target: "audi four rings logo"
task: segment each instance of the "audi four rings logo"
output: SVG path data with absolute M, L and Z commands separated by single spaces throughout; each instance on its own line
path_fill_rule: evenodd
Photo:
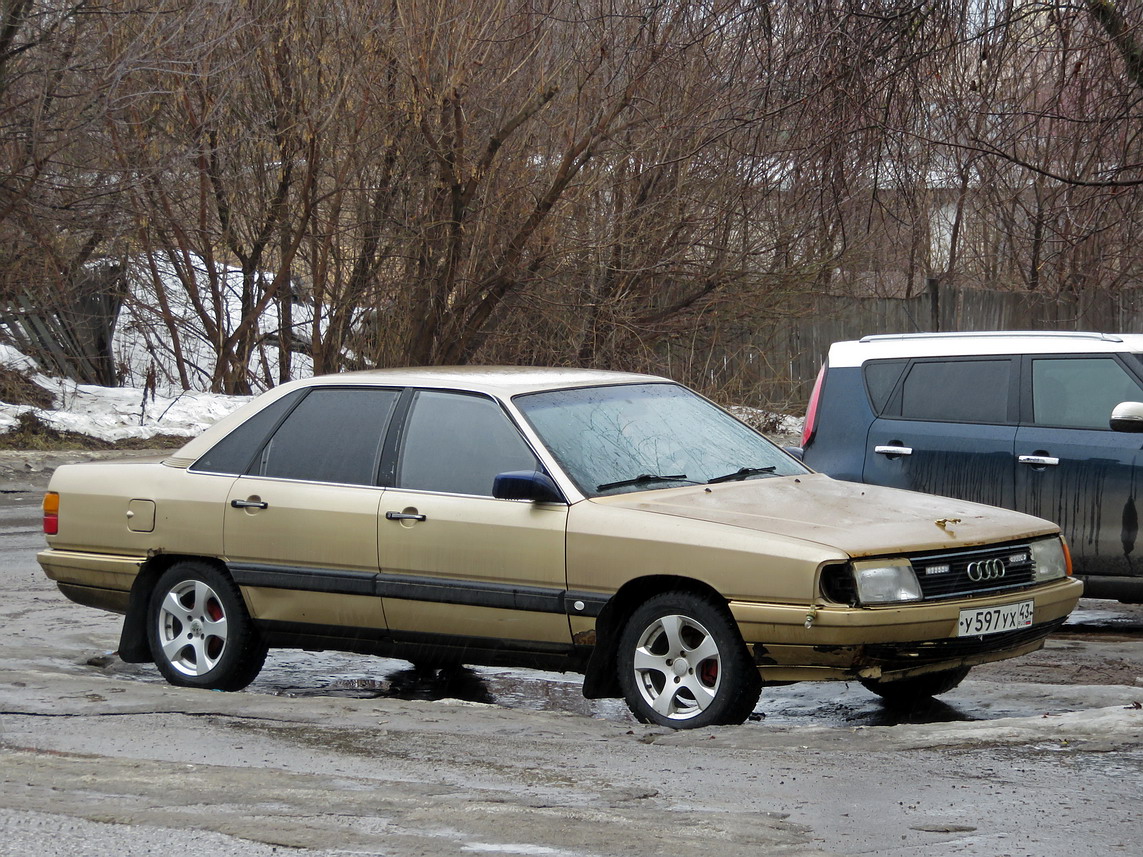
M 1006 572 L 1005 563 L 999 559 L 990 559 L 971 562 L 967 565 L 967 575 L 972 582 L 980 582 L 1000 579 L 1004 577 Z

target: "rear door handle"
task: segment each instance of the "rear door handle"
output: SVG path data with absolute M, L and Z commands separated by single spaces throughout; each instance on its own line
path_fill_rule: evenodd
M 914 450 L 910 447 L 889 445 L 877 445 L 874 450 L 876 454 L 907 456 L 912 454 Z
M 1060 461 L 1059 457 L 1054 457 L 1042 455 L 1020 455 L 1018 458 L 1018 463 L 1027 464 L 1035 466 L 1054 466 L 1059 465 Z
M 426 516 L 422 514 L 416 514 L 403 512 L 387 511 L 385 515 L 387 520 L 394 520 L 401 521 L 405 520 L 416 521 L 426 521 Z

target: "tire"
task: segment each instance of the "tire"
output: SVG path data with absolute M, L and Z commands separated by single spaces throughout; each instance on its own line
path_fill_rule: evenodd
M 970 667 L 965 666 L 953 669 L 925 674 L 919 676 L 892 681 L 874 680 L 862 680 L 861 684 L 868 690 L 880 696 L 889 704 L 895 706 L 908 706 L 952 690 L 960 684 L 969 673 Z
M 224 572 L 204 562 L 189 561 L 176 564 L 161 575 L 152 592 L 147 612 L 147 633 L 153 661 L 169 683 L 180 686 L 229 691 L 241 690 L 252 682 L 262 668 L 268 650 L 254 626 L 236 585 Z
M 685 591 L 671 591 L 651 597 L 633 612 L 620 634 L 617 661 L 619 683 L 628 706 L 639 721 L 679 729 L 742 723 L 755 708 L 761 691 L 761 679 L 725 606 L 712 598 Z

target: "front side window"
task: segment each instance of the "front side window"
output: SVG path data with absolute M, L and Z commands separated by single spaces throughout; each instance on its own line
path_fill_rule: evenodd
M 397 469 L 396 484 L 401 488 L 491 497 L 495 476 L 502 472 L 539 469 L 538 461 L 515 427 L 497 403 L 483 396 L 433 391 L 418 391 L 406 427 Z
M 636 384 L 572 389 L 522 395 L 514 399 L 548 449 L 587 497 L 697 483 L 802 474 L 808 471 L 760 435 L 693 392 L 674 384 Z
M 304 400 L 290 413 L 263 450 L 255 473 L 262 476 L 339 484 L 375 485 L 382 439 L 400 391 L 381 388 L 317 388 L 311 389 Z
M 1032 360 L 1032 382 L 1033 420 L 1036 425 L 1045 426 L 1109 430 L 1110 415 L 1115 406 L 1123 402 L 1143 400 L 1143 393 L 1134 378 L 1112 357 L 1092 357 L 1088 358 L 1040 358 Z
M 900 389 L 899 413 L 902 419 L 987 424 L 1004 424 L 1010 421 L 1009 412 L 1013 361 L 1009 359 L 917 362 L 909 371 Z

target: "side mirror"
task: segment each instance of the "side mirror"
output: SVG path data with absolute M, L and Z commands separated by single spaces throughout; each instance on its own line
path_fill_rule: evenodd
M 552 478 L 541 471 L 512 471 L 498 474 L 494 479 L 493 498 L 500 499 L 529 501 L 539 503 L 565 503 L 564 497 Z
M 1117 405 L 1112 411 L 1109 423 L 1110 427 L 1113 431 L 1131 433 L 1143 433 L 1143 402 L 1124 402 Z

